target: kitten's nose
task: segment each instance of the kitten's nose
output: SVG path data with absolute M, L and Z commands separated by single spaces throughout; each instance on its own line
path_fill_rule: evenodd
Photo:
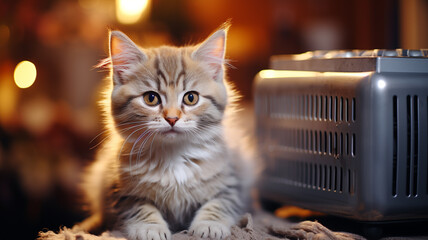
M 176 117 L 165 117 L 165 119 L 171 126 L 172 128 L 178 120 L 180 118 Z

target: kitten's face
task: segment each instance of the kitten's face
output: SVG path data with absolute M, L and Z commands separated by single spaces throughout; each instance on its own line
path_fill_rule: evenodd
M 111 97 L 113 117 L 118 130 L 127 142 L 135 142 L 142 146 L 149 140 L 166 143 L 180 143 L 184 141 L 197 142 L 208 142 L 213 140 L 222 132 L 220 127 L 227 101 L 227 95 L 225 86 L 223 82 L 223 71 L 226 30 L 222 29 L 215 33 L 199 46 L 177 48 L 173 47 L 164 47 L 142 50 L 135 46 L 133 42 L 120 32 L 111 32 L 111 54 L 114 86 Z

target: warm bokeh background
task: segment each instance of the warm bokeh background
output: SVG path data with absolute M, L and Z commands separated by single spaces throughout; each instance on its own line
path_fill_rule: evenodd
M 85 216 L 80 208 L 77 184 L 82 168 L 91 162 L 97 144 L 102 141 L 102 137 L 95 137 L 102 131 L 99 114 L 96 103 L 101 82 L 106 73 L 93 68 L 99 60 L 107 56 L 107 37 L 109 28 L 122 30 L 142 46 L 155 46 L 163 44 L 185 44 L 198 42 L 228 19 L 233 19 L 229 35 L 227 56 L 235 68 L 229 70 L 229 76 L 244 96 L 244 101 L 251 101 L 253 76 L 259 71 L 269 66 L 269 56 L 276 54 L 299 53 L 310 50 L 335 49 L 412 48 L 428 48 L 428 2 L 424 0 L 229 0 L 148 0 L 139 20 L 134 23 L 125 23 L 133 20 L 126 16 L 122 19 L 117 13 L 120 0 L 0 0 L 0 227 L 0 239 L 34 239 L 39 231 L 47 228 L 56 230 L 61 226 L 71 226 Z M 27 88 L 19 88 L 22 78 L 13 79 L 17 64 L 25 60 L 32 62 L 37 72 L 34 84 Z M 35 70 L 27 69 L 17 71 L 28 75 Z M 130 9 L 137 10 L 138 5 Z

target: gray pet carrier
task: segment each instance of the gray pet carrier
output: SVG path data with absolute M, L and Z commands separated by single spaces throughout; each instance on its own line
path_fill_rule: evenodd
M 310 52 L 298 55 L 273 56 L 271 60 L 271 69 L 262 71 L 256 76 L 255 87 L 255 104 L 258 145 L 265 163 L 265 168 L 259 183 L 260 193 L 263 199 L 299 206 L 335 215 L 366 221 L 410 220 L 428 218 L 428 110 L 428 50 L 408 50 L 398 49 L 396 50 L 344 51 Z

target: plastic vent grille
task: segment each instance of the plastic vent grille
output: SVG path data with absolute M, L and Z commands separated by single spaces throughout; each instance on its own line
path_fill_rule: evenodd
M 351 123 L 356 122 L 356 102 L 355 98 L 348 98 L 340 96 L 306 95 L 285 95 L 279 96 L 271 95 L 266 98 L 268 108 L 266 113 L 273 119 L 294 120 L 320 121 L 335 122 L 344 122 Z M 331 155 L 336 157 L 343 156 L 351 156 L 355 157 L 357 153 L 356 137 L 355 133 L 325 131 L 310 129 L 282 128 L 280 129 L 271 129 L 271 136 L 275 138 L 283 147 L 298 151 L 305 151 L 309 153 L 318 154 Z
M 340 132 L 320 131 L 309 129 L 271 129 L 271 135 L 276 141 L 281 143 L 281 146 L 287 148 L 288 150 L 301 151 L 308 153 L 333 156 L 337 158 L 344 156 L 349 156 L 356 157 L 356 135 L 354 134 Z
M 341 167 L 307 162 L 287 161 L 284 166 L 286 178 L 288 183 L 295 186 L 337 193 L 347 193 L 353 196 L 355 189 L 355 175 L 353 170 Z
M 319 120 L 339 122 L 356 122 L 356 102 L 355 98 L 348 98 L 340 96 L 297 95 L 283 95 L 281 96 L 271 96 L 269 100 L 269 107 L 268 111 L 273 118 L 281 118 L 305 120 Z
M 428 123 L 422 123 L 421 120 L 422 115 L 424 115 L 428 118 L 428 112 L 426 108 L 421 109 L 420 104 L 421 98 L 417 95 L 395 96 L 392 97 L 393 107 L 392 111 L 393 115 L 393 140 L 392 179 L 392 195 L 396 196 L 404 192 L 407 197 L 417 197 L 419 193 L 418 190 L 418 185 L 423 185 L 420 174 L 426 170 L 428 174 L 428 169 L 419 169 L 420 161 L 427 161 L 428 156 L 421 156 L 420 136 L 424 134 L 421 132 L 421 124 L 426 124 L 426 128 L 428 129 Z M 405 169 L 400 169 L 400 166 L 405 166 Z M 405 186 L 405 189 L 400 189 L 400 186 Z M 426 104 L 428 104 L 428 96 L 426 99 Z M 400 171 L 405 172 L 400 175 Z M 428 186 L 426 190 L 428 194 Z M 425 134 L 428 135 L 428 130 Z
M 357 121 L 356 110 L 356 101 L 355 97 L 336 96 L 328 95 L 315 95 L 307 94 L 303 95 L 295 94 L 287 94 L 281 95 L 267 94 L 259 99 L 261 102 L 257 103 L 267 107 L 261 107 L 257 113 L 268 117 L 277 121 L 293 121 L 326 122 L 336 127 L 338 122 L 352 124 Z M 324 158 L 332 158 L 336 159 L 351 158 L 355 158 L 357 154 L 356 134 L 351 132 L 329 131 L 314 128 L 276 127 L 270 129 L 269 137 L 275 142 L 278 143 L 278 147 L 285 151 L 292 152 L 298 152 Z M 281 161 L 284 166 L 285 171 L 282 176 L 287 183 L 294 186 L 309 188 L 309 189 L 333 192 L 342 194 L 345 193 L 353 195 L 355 191 L 355 173 L 353 169 L 345 168 L 339 165 L 332 165 L 319 163 L 308 161 Z

